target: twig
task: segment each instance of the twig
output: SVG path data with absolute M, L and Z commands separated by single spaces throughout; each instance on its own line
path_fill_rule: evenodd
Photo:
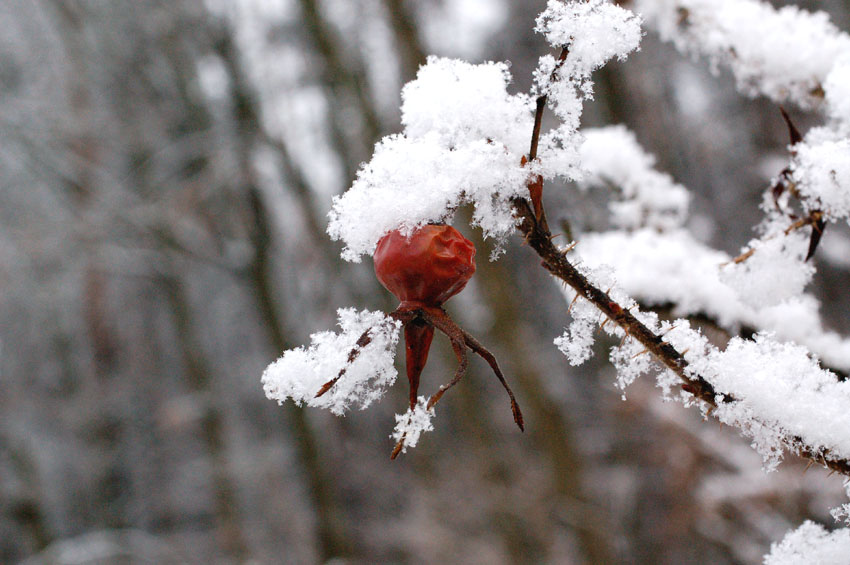
M 730 395 L 718 394 L 710 383 L 703 378 L 688 371 L 688 363 L 677 349 L 651 330 L 627 310 L 623 308 L 606 293 L 594 285 L 567 259 L 565 251 L 557 248 L 552 241 L 552 234 L 526 199 L 515 197 L 512 202 L 524 241 L 541 257 L 543 267 L 575 290 L 578 296 L 585 298 L 610 319 L 620 326 L 626 333 L 645 347 L 648 352 L 680 378 L 686 391 L 709 405 L 709 413 L 720 404 L 732 403 L 737 400 Z M 850 460 L 828 458 L 829 453 L 822 450 L 815 451 L 804 443 L 801 437 L 785 437 L 786 447 L 804 457 L 810 459 L 846 476 L 850 476 Z M 546 100 L 545 95 L 538 98 L 537 111 L 535 115 L 535 124 L 532 134 L 530 160 L 535 159 L 540 133 L 540 125 Z M 569 52 L 565 47 L 561 54 L 558 68 Z

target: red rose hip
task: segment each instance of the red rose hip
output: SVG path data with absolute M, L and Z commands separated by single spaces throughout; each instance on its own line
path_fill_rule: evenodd
M 401 301 L 400 308 L 439 307 L 447 300 L 463 289 L 475 271 L 475 249 L 473 244 L 452 227 L 445 225 L 426 225 L 416 229 L 408 238 L 396 230 L 383 237 L 378 243 L 374 256 L 375 273 L 380 282 Z M 435 328 L 420 319 L 405 325 L 404 332 L 406 347 L 406 371 L 410 386 L 410 408 L 415 407 L 421 373 L 426 363 Z
M 475 271 L 475 246 L 455 229 L 446 225 L 426 225 L 416 229 L 408 238 L 397 230 L 384 236 L 378 243 L 374 256 L 375 273 L 379 281 L 405 305 L 439 306 L 463 289 Z

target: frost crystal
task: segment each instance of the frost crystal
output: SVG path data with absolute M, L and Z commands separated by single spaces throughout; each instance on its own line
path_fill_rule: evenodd
M 592 349 L 595 339 L 594 335 L 600 315 L 597 309 L 589 302 L 583 299 L 576 299 L 570 312 L 573 319 L 568 329 L 560 336 L 554 340 L 555 345 L 568 359 L 571 365 L 576 366 L 580 365 L 592 356 Z
M 735 76 L 739 90 L 748 95 L 763 94 L 778 102 L 792 100 L 805 108 L 818 106 L 823 83 L 839 58 L 850 50 L 850 36 L 839 31 L 824 12 L 810 13 L 791 5 L 778 9 L 760 0 L 637 0 L 636 8 L 659 33 L 664 40 L 672 41 L 680 50 L 708 56 L 714 65 L 723 64 L 729 66 Z
M 352 308 L 338 310 L 338 321 L 342 333 L 324 332 L 316 333 L 311 336 L 312 344 L 307 350 L 303 347 L 286 351 L 279 359 L 267 367 L 262 377 L 263 386 L 267 397 L 281 403 L 290 398 L 298 404 L 330 409 L 334 414 L 341 415 L 352 405 L 363 409 L 382 396 L 387 388 L 394 383 L 397 376 L 393 363 L 396 345 L 399 338 L 400 323 L 380 313 L 364 310 L 358 313 Z M 340 375 L 343 370 L 343 375 L 333 387 L 320 397 L 315 396 L 324 384 Z M 368 330 L 370 339 L 367 345 L 357 348 L 355 356 L 352 351 L 361 335 Z
M 622 59 L 638 47 L 642 35 L 640 18 L 628 10 L 610 3 L 606 0 L 573 1 L 549 0 L 547 7 L 538 17 L 536 30 L 544 35 L 551 45 L 556 47 L 569 46 L 569 57 L 562 68 L 563 76 L 577 79 L 588 77 L 592 71 L 602 66 L 608 61 L 615 57 Z
M 612 221 L 616 226 L 628 229 L 643 227 L 654 227 L 660 229 L 670 229 L 680 226 L 686 217 L 690 196 L 685 188 L 673 182 L 671 176 L 654 170 L 655 158 L 645 152 L 638 143 L 634 134 L 622 125 L 603 128 L 583 130 L 585 139 L 580 151 L 582 169 L 588 173 L 581 185 L 586 186 L 600 186 L 612 188 L 620 193 L 619 201 L 610 203 Z
M 764 565 L 798 565 L 804 563 L 823 565 L 846 565 L 850 554 L 850 529 L 840 529 L 830 533 L 823 527 L 810 521 L 806 521 L 797 529 L 787 534 L 781 542 L 772 544 L 770 554 L 765 556 Z
M 610 354 L 610 359 L 617 371 L 617 387 L 623 391 L 636 380 L 639 376 L 657 368 L 657 364 L 654 362 L 653 358 L 642 344 L 634 340 L 626 339 L 623 344 L 612 348 Z
M 385 137 L 377 146 L 371 161 L 362 166 L 352 187 L 343 195 L 334 199 L 328 231 L 331 236 L 344 242 L 343 259 L 358 262 L 363 254 L 371 254 L 381 236 L 394 229 L 410 232 L 425 223 L 447 220 L 458 206 L 468 203 L 474 204 L 473 224 L 480 226 L 486 236 L 503 240 L 515 227 L 510 198 L 526 194 L 525 182 L 530 171 L 521 167 L 521 160 L 534 122 L 528 96 L 507 94 L 510 77 L 505 64 L 493 63 L 474 65 L 460 61 L 431 57 L 403 92 L 402 121 L 405 126 L 404 133 Z
M 808 236 L 799 231 L 785 236 L 779 232 L 773 236 L 751 241 L 749 245 L 754 252 L 744 262 L 727 264 L 721 271 L 721 280 L 736 290 L 742 301 L 755 307 L 773 306 L 801 294 L 814 275 L 814 267 L 805 261 L 808 244 Z
M 793 175 L 801 194 L 810 200 L 805 204 L 811 209 L 817 209 L 827 213 L 833 219 L 850 219 L 850 138 L 837 141 L 826 141 L 814 144 L 802 143 L 795 146 L 796 156 L 792 163 Z
M 412 448 L 416 446 L 422 433 L 434 430 L 431 420 L 435 415 L 435 408 L 427 409 L 427 398 L 419 396 L 416 405 L 403 414 L 395 416 L 396 422 L 396 426 L 391 436 L 396 443 L 401 442 L 401 453 L 405 453 L 408 447 Z

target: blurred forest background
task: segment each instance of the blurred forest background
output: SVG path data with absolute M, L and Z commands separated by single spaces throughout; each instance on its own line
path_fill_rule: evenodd
M 577 370 L 551 344 L 568 322 L 567 305 L 534 256 L 515 239 L 499 262 L 486 262 L 488 243 L 458 217 L 456 223 L 479 247 L 478 273 L 465 292 L 447 305 L 453 316 L 497 354 L 526 414 L 527 433 L 516 431 L 503 392 L 483 362 L 474 359 L 468 377 L 443 400 L 434 431 L 398 461 L 389 462 L 394 415 L 407 407 L 404 378 L 378 406 L 340 418 L 318 411 L 278 405 L 264 397 L 259 375 L 283 350 L 309 342 L 309 333 L 333 327 L 339 306 L 391 310 L 395 301 L 375 280 L 370 263 L 344 265 L 324 230 L 332 196 L 344 191 L 380 136 L 399 131 L 399 90 L 428 55 L 511 61 L 516 91 L 526 91 L 545 42 L 531 30 L 546 0 L 0 0 L 0 563 L 314 563 L 339 558 L 339 563 L 758 563 L 771 544 L 808 517 L 832 527 L 828 511 L 844 497 L 840 479 L 792 459 L 765 476 L 759 456 L 735 433 L 701 421 L 698 412 L 663 403 L 650 378 L 636 382 L 622 401 L 603 351 Z M 695 192 L 690 228 L 701 238 L 733 254 L 750 239 L 763 189 L 787 162 L 787 132 L 775 104 L 739 96 L 729 75 L 711 76 L 708 63 L 683 57 L 648 30 L 640 52 L 597 73 L 596 100 L 586 105 L 585 125 L 626 123 L 673 178 Z M 816 285 L 832 327 L 850 334 L 850 237 L 837 228 L 824 236 Z M 551 185 L 546 194 L 551 224 L 569 224 L 576 235 L 605 223 L 605 203 L 572 187 Z M 425 394 L 447 380 L 455 364 L 450 348 L 438 337 L 422 382 Z M 850 30 L 850 7 L 842 0 L 794 2 L 829 12 L 839 28 Z M 790 108 L 803 131 L 820 118 Z

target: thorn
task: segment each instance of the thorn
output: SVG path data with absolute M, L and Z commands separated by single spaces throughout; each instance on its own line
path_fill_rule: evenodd
M 664 336 L 671 331 L 677 327 L 675 324 L 673 325 L 662 333 L 659 337 L 663 337 Z
M 820 241 L 826 224 L 826 222 L 823 218 L 823 214 L 818 211 L 814 211 L 811 215 L 813 223 L 812 224 L 812 232 L 810 238 L 809 246 L 805 260 L 806 262 L 813 257 Z
M 511 404 L 513 416 L 515 422 L 522 432 L 524 432 L 524 421 L 523 416 L 517 403 L 512 399 Z
M 795 145 L 800 142 L 803 138 L 799 131 L 793 123 L 790 117 L 784 108 L 785 107 L 780 106 L 780 111 L 783 118 L 788 128 L 791 145 Z
M 810 459 L 807 464 L 803 472 L 805 474 L 808 470 L 814 463 L 814 462 L 815 461 Z
M 395 460 L 401 451 L 403 447 L 403 444 L 405 437 L 403 436 L 396 445 L 393 450 L 390 457 L 391 460 Z
M 638 353 L 632 356 L 631 359 L 634 359 L 648 352 L 649 351 L 648 348 L 645 348 L 645 349 Z
M 627 339 L 630 337 L 628 330 L 626 330 L 624 335 L 618 347 L 622 347 L 626 340 Z
M 567 313 L 569 314 L 571 311 L 571 310 L 579 297 L 579 293 L 576 291 L 576 295 L 575 296 L 569 305 Z

